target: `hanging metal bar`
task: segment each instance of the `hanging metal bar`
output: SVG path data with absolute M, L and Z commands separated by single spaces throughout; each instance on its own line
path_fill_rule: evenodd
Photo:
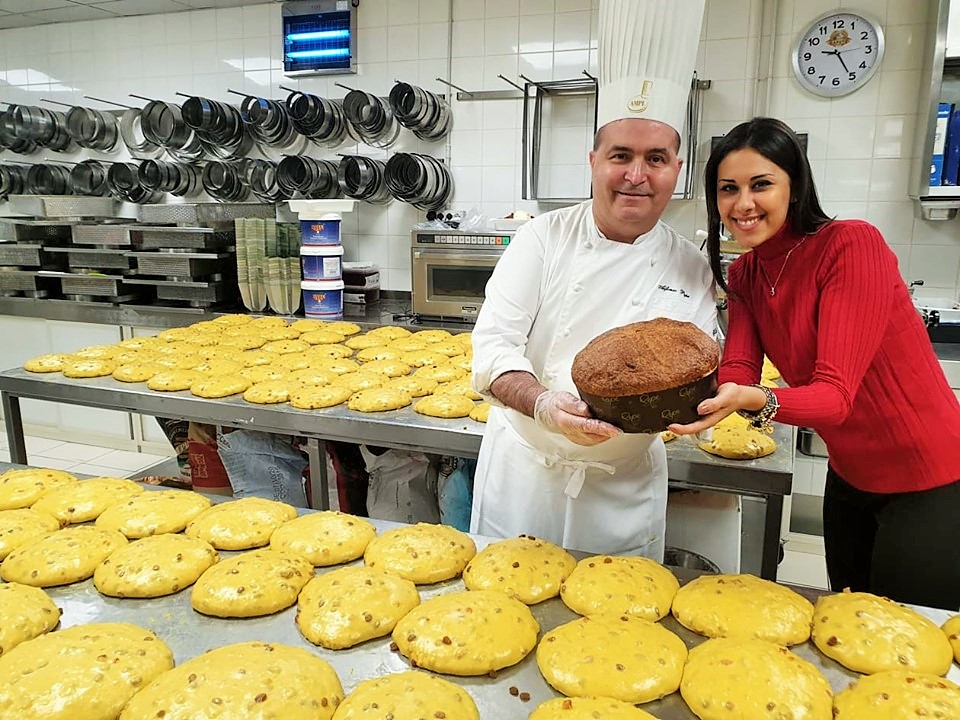
M 436 77 L 435 80 L 455 89 L 467 95 L 474 95 L 474 93 L 470 91 L 464 89 L 440 77 Z
M 69 103 L 65 103 L 60 101 L 52 100 L 44 98 L 39 98 L 39 102 L 44 102 L 50 104 L 58 105 L 64 107 L 71 108 L 75 106 Z
M 521 91 L 525 90 L 522 86 L 514 82 L 503 75 L 498 73 L 497 77 L 512 86 Z
M 355 89 L 345 85 L 338 82 L 334 82 L 333 84 L 338 87 L 345 89 L 349 91 L 354 91 Z
M 147 102 L 156 102 L 156 100 L 152 98 L 147 97 L 132 93 L 129 93 L 128 96 L 143 100 Z
M 128 105 L 119 103 L 112 101 L 99 98 L 91 96 L 84 95 L 83 97 L 86 99 L 102 103 L 107 104 L 126 109 L 134 109 L 133 106 Z

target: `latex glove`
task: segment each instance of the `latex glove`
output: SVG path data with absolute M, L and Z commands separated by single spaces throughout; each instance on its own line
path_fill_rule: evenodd
M 559 433 L 575 444 L 586 446 L 595 445 L 622 434 L 620 429 L 608 423 L 591 417 L 587 404 L 567 391 L 545 391 L 536 398 L 534 410 L 534 419 L 538 426 L 549 431 Z

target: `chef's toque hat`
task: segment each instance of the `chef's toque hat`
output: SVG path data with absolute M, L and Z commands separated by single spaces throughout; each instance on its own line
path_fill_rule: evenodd
M 679 133 L 683 132 L 687 101 L 698 49 L 705 0 L 601 0 L 599 11 L 599 91 L 597 113 L 598 128 L 617 119 L 634 118 L 655 120 L 670 125 Z

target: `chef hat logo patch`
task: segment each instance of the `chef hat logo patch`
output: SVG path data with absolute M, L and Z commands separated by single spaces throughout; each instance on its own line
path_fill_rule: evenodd
M 649 96 L 653 86 L 653 82 L 649 80 L 645 80 L 642 85 L 640 93 L 629 100 L 627 104 L 627 109 L 631 112 L 640 113 L 647 109 L 649 102 Z

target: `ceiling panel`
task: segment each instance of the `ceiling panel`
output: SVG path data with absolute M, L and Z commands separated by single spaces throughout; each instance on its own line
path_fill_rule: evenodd
M 101 2 L 90 6 L 115 15 L 136 15 L 155 14 L 182 11 L 189 8 L 173 0 L 111 0 L 106 2 Z
M 73 4 L 70 0 L 0 0 L 0 10 L 12 13 L 23 13 L 39 11 L 44 11 L 49 9 L 67 7 Z
M 111 17 L 169 13 L 198 9 L 239 7 L 248 5 L 263 4 L 271 0 L 0 0 L 0 29 L 23 27 L 55 23 L 99 19 Z
M 115 16 L 91 6 L 71 5 L 72 6 L 27 13 L 21 16 L 34 20 L 34 24 L 43 24 L 63 22 L 69 22 L 104 19 Z
M 19 14 L 5 14 L 0 16 L 0 29 L 7 29 L 25 27 L 39 24 L 37 20 L 29 18 L 27 16 Z

